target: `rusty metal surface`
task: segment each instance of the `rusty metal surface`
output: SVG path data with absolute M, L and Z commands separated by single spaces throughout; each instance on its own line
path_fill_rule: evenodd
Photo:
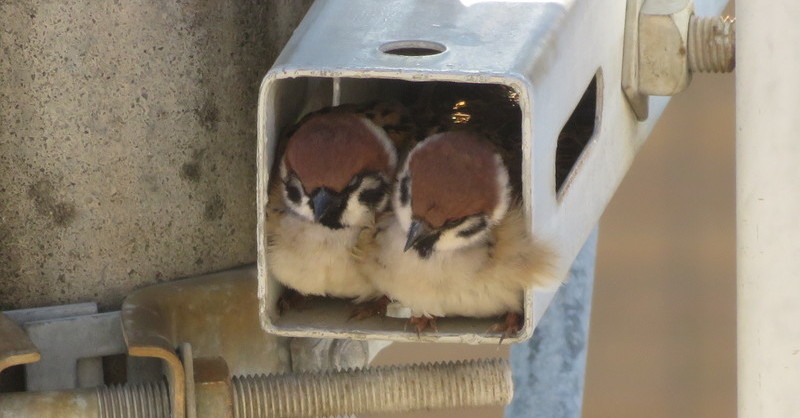
M 262 417 L 291 417 L 344 416 L 352 414 L 414 411 L 508 404 L 512 397 L 513 389 L 510 367 L 504 359 L 486 359 L 481 360 L 374 367 L 358 369 L 265 376 L 237 376 L 232 379 L 235 413 L 236 418 Z
M 171 390 L 174 417 L 184 418 L 186 399 L 186 384 L 183 366 L 175 351 L 184 342 L 191 344 L 194 358 L 211 357 L 225 358 L 231 374 L 247 374 L 289 372 L 289 358 L 288 341 L 268 334 L 259 327 L 257 288 L 255 268 L 250 267 L 147 287 L 131 294 L 124 302 L 122 308 L 122 319 L 123 331 L 130 356 L 158 357 L 164 361 Z
M 233 416 L 233 403 L 231 377 L 226 361 L 220 357 L 206 357 L 194 359 L 194 381 L 197 410 L 197 418 L 228 418 Z
M 12 366 L 31 363 L 39 361 L 41 357 L 39 352 L 25 332 L 7 317 L 0 312 L 0 373 L 5 369 Z
M 31 417 L 42 418 L 77 418 L 100 417 L 100 409 L 97 390 L 93 389 L 78 389 L 80 390 L 44 392 L 21 392 L 2 394 L 0 398 L 0 418 L 27 418 Z

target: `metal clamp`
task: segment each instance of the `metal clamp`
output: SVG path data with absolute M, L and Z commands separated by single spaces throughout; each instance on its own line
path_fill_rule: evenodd
M 297 357 L 293 373 L 288 373 L 289 340 L 267 334 L 259 325 L 255 270 L 251 267 L 153 286 L 139 290 L 126 299 L 120 314 L 123 334 L 130 355 L 161 359 L 167 380 L 88 388 L 71 388 L 60 390 L 0 394 L 0 417 L 10 416 L 139 417 L 154 418 L 173 417 L 190 418 L 345 415 L 363 412 L 381 412 L 482 405 L 502 405 L 510 402 L 512 390 L 511 371 L 506 361 L 495 360 L 365 368 L 371 352 L 365 341 L 302 339 L 292 341 L 291 350 Z M 4 315 L 0 314 L 0 368 L 37 361 L 40 354 L 24 331 Z M 334 354 L 356 351 L 349 362 L 336 361 Z M 101 314 L 115 318 L 116 312 Z
M 163 360 L 170 389 L 172 417 L 183 418 L 187 409 L 187 377 L 184 364 L 175 349 L 181 346 L 186 347 L 188 342 L 195 357 L 210 358 L 219 357 L 224 359 L 231 373 L 238 374 L 260 373 L 265 370 L 289 371 L 285 365 L 289 364 L 288 341 L 268 334 L 260 328 L 258 312 L 257 284 L 253 267 L 235 270 L 147 287 L 132 294 L 125 299 L 121 311 L 123 332 L 130 356 L 154 357 Z

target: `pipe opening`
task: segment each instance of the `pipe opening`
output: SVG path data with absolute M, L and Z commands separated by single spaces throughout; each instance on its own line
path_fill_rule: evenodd
M 407 152 L 413 144 L 439 132 L 454 130 L 470 130 L 486 138 L 502 157 L 508 171 L 513 197 L 525 205 L 523 194 L 529 181 L 523 174 L 523 100 L 515 86 L 497 83 L 477 83 L 442 81 L 412 81 L 392 79 L 339 77 L 335 81 L 324 77 L 299 77 L 282 80 L 275 87 L 273 150 L 274 156 L 268 187 L 277 187 L 281 179 L 279 163 L 285 149 L 285 143 L 304 116 L 314 112 L 328 112 L 334 96 L 339 96 L 338 105 L 362 114 L 377 125 L 384 128 L 389 136 L 401 149 L 400 154 Z M 322 330 L 339 333 L 365 333 L 390 332 L 417 339 L 417 334 L 407 326 L 408 318 L 369 318 L 362 320 L 349 320 L 356 307 L 347 300 L 330 297 L 312 297 L 296 300 L 287 289 L 275 286 L 265 301 L 271 323 L 278 329 Z M 460 337 L 466 335 L 470 338 L 497 339 L 502 335 L 499 331 L 484 332 L 493 325 L 504 321 L 505 317 L 477 318 L 451 317 L 437 319 L 438 337 Z M 268 241 L 272 232 L 268 225 L 264 230 L 264 239 Z M 271 264 L 269 273 L 276 281 L 277 269 Z M 507 337 L 503 342 L 514 341 Z

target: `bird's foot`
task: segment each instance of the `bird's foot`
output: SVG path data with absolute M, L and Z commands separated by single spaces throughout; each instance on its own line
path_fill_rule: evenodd
M 420 316 L 413 316 L 408 320 L 408 324 L 414 325 L 418 338 L 422 332 L 430 329 L 437 333 L 438 331 L 436 324 L 436 317 Z
M 308 301 L 309 297 L 304 295 L 293 289 L 286 289 L 283 294 L 279 298 L 277 304 L 278 310 L 281 315 L 286 311 L 292 309 L 299 309 L 303 307 Z
M 385 317 L 387 312 L 387 306 L 392 301 L 386 296 L 379 297 L 379 299 L 364 303 L 359 304 L 353 308 L 349 317 L 348 320 L 363 320 L 374 316 Z
M 524 324 L 524 319 L 522 314 L 514 312 L 508 312 L 505 316 L 504 322 L 494 324 L 489 328 L 488 332 L 501 332 L 500 343 L 506 338 L 515 337 L 522 328 Z

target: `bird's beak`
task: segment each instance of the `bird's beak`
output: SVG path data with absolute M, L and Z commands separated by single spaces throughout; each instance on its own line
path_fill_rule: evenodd
M 428 237 L 434 233 L 432 229 L 426 222 L 422 221 L 413 221 L 409 229 L 406 243 L 404 247 L 404 251 L 407 251 L 413 247 L 422 240 Z
M 331 191 L 326 188 L 320 188 L 315 194 L 312 199 L 314 219 L 317 223 L 328 214 L 333 209 L 339 206 L 341 202 L 341 197 L 336 193 Z

